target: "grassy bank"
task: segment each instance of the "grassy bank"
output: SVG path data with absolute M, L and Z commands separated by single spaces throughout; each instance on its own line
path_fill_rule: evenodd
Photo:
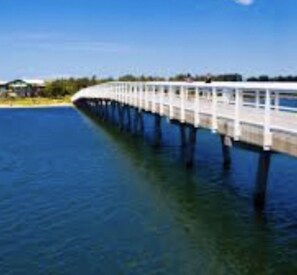
M 0 98 L 0 107 L 29 107 L 48 106 L 56 106 L 71 105 L 70 97 L 56 98 L 48 98 L 39 97 L 35 98 Z

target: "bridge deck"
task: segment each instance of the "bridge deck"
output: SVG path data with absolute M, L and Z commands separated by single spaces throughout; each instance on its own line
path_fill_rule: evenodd
M 78 100 L 100 99 L 115 101 L 135 107 L 141 110 L 158 114 L 181 123 L 186 123 L 205 128 L 230 137 L 235 140 L 261 147 L 265 150 L 271 150 L 297 156 L 297 110 L 296 106 L 297 85 L 268 83 L 263 84 L 225 83 L 217 83 L 205 85 L 204 83 L 152 83 L 110 83 L 85 89 L 76 94 L 72 99 L 75 104 Z

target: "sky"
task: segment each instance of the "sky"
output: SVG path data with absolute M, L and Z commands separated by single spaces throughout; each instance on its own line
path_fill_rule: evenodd
M 0 80 L 7 80 L 17 78 L 50 78 L 74 76 L 88 76 L 97 75 L 98 77 L 117 76 L 130 73 L 137 74 L 169 76 L 180 73 L 205 74 L 232 73 L 240 73 L 246 76 L 265 74 L 272 75 L 297 74 L 297 0 L 291 0 L 37 0 L 1 0 L 0 13 Z

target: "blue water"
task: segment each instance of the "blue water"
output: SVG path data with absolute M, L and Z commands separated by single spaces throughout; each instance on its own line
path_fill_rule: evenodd
M 144 139 L 121 133 L 116 128 L 105 123 L 99 124 L 72 108 L 58 109 L 40 109 L 0 110 L 0 274 L 205 274 L 297 274 L 297 183 L 297 159 L 281 155 L 273 155 L 268 191 L 267 206 L 263 213 L 255 212 L 252 206 L 252 197 L 256 172 L 257 154 L 237 148 L 232 149 L 233 166 L 229 172 L 222 170 L 220 142 L 217 136 L 202 130 L 198 131 L 195 169 L 191 171 L 184 169 L 180 162 L 178 128 L 163 121 L 165 142 L 163 147 L 155 149 L 149 145 L 152 132 L 151 118 L 146 118 L 146 135 Z

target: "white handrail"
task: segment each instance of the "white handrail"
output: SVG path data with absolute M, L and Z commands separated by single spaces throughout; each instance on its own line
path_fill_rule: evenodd
M 200 125 L 202 114 L 207 114 L 211 116 L 211 131 L 216 132 L 218 128 L 218 119 L 222 117 L 233 120 L 234 130 L 234 140 L 240 140 L 241 134 L 241 128 L 243 123 L 259 125 L 263 126 L 263 145 L 265 150 L 271 149 L 273 138 L 273 129 L 279 129 L 286 130 L 293 133 L 297 133 L 297 83 L 284 83 L 226 82 L 214 82 L 209 84 L 201 82 L 194 82 L 190 83 L 184 82 L 111 82 L 81 90 L 72 97 L 72 101 L 75 102 L 81 99 L 96 98 L 101 98 L 113 100 L 155 113 L 157 112 L 161 115 L 165 115 L 165 106 L 168 106 L 168 115 L 170 119 L 178 119 L 181 123 L 185 123 L 187 118 L 186 110 L 193 111 L 195 128 Z M 180 111 L 180 117 L 175 117 L 174 108 L 178 107 Z M 176 91 L 179 91 L 179 96 L 176 95 Z

